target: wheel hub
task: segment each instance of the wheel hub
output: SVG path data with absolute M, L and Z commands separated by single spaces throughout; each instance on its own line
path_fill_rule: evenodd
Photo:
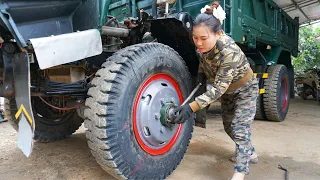
M 136 110 L 136 127 L 138 135 L 137 139 L 142 141 L 142 146 L 145 150 L 149 148 L 150 153 L 152 154 L 163 149 L 167 149 L 166 145 L 167 146 L 172 146 L 180 131 L 181 125 L 172 124 L 167 121 L 169 114 L 172 114 L 174 110 L 175 104 L 180 103 L 180 97 L 178 93 L 175 85 L 167 78 L 162 78 L 153 80 L 145 83 L 145 87 L 140 88 L 142 91 L 140 97 L 138 96 L 136 100 L 137 104 Z
M 163 126 L 171 128 L 174 126 L 171 122 L 172 119 L 174 119 L 174 114 L 175 108 L 178 106 L 173 103 L 174 102 L 164 103 L 162 101 L 162 107 L 160 113 L 160 120 Z

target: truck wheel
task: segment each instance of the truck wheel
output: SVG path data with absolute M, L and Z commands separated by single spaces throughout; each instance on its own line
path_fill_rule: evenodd
M 283 65 L 276 65 L 268 68 L 268 70 L 269 78 L 265 79 L 265 93 L 263 96 L 263 103 L 267 119 L 271 121 L 277 121 L 279 122 L 284 120 L 287 114 L 289 106 L 290 99 L 289 95 L 290 95 L 289 91 L 290 91 L 289 85 L 287 68 Z
M 187 68 L 183 60 L 174 50 L 167 46 L 159 43 L 145 43 L 131 46 L 121 50 L 108 58 L 91 82 L 92 86 L 87 93 L 89 97 L 86 101 L 87 108 L 84 113 L 87 118 L 85 121 L 85 125 L 88 129 L 86 133 L 88 144 L 94 157 L 103 169 L 113 176 L 119 179 L 165 179 L 175 169 L 182 159 L 189 143 L 193 129 L 193 121 L 188 121 L 183 124 L 178 125 L 176 124 L 170 128 L 163 125 L 159 118 L 161 117 L 160 110 L 163 104 L 170 101 L 180 104 L 189 95 L 191 87 L 191 79 Z
M 38 98 L 32 98 L 32 106 L 34 117 L 35 123 L 35 127 L 34 140 L 41 142 L 51 142 L 59 140 L 66 138 L 70 136 L 80 127 L 84 120 L 79 116 L 75 110 L 69 112 L 61 116 L 59 113 L 54 111 L 50 108 L 46 108 L 47 106 Z M 18 131 L 18 127 L 19 121 L 15 119 L 15 114 L 17 111 L 16 103 L 14 99 L 5 99 L 5 115 L 7 119 L 8 119 L 15 130 Z
M 256 106 L 256 112 L 255 119 L 261 120 L 265 120 L 266 118 L 264 109 L 263 104 L 263 98 L 261 94 L 257 97 Z

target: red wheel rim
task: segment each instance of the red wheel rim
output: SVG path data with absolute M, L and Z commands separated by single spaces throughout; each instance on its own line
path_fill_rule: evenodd
M 171 140 L 164 146 L 158 149 L 153 148 L 148 146 L 142 139 L 138 131 L 138 125 L 137 120 L 138 122 L 137 115 L 137 109 L 139 105 L 139 102 L 141 98 L 142 94 L 146 88 L 150 84 L 154 81 L 161 80 L 165 80 L 171 83 L 171 84 L 174 88 L 178 96 L 180 103 L 184 102 L 183 101 L 183 96 L 178 84 L 172 77 L 167 74 L 161 73 L 152 76 L 145 81 L 140 88 L 134 101 L 133 114 L 133 128 L 135 137 L 138 143 L 143 150 L 149 154 L 154 155 L 159 155 L 164 154 L 170 150 L 176 142 L 179 136 L 182 129 L 182 124 L 178 125 L 178 127 Z
M 288 102 L 288 90 L 287 79 L 284 75 L 282 78 L 281 84 L 282 82 L 281 89 L 281 99 L 282 105 L 281 109 L 284 110 L 286 109 Z

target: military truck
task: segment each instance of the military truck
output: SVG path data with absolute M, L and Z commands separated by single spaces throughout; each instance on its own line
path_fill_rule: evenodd
M 166 122 L 170 107 L 178 106 L 185 100 L 196 85 L 197 70 L 199 62 L 195 52 L 195 47 L 190 36 L 195 16 L 200 13 L 200 9 L 211 2 L 207 0 L 202 1 L 184 0 L 39 0 L 28 1 L 16 0 L 14 1 L 1 1 L 1 68 L 3 72 L 1 79 L 1 96 L 7 98 L 5 114 L 15 129 L 19 131 L 18 145 L 26 156 L 30 156 L 34 142 L 52 142 L 69 137 L 84 123 L 86 129 L 86 137 L 93 156 L 103 169 L 118 179 L 164 179 L 170 175 L 182 160 L 192 136 L 193 126 L 206 127 L 206 109 L 197 113 L 195 121 L 188 121 L 183 124 L 174 124 Z M 297 55 L 298 31 L 298 19 L 292 19 L 271 0 L 262 1 L 256 0 L 231 1 L 226 0 L 219 2 L 228 16 L 223 24 L 224 32 L 232 37 L 245 52 L 260 83 L 260 95 L 257 104 L 257 119 L 264 119 L 272 121 L 283 121 L 288 111 L 290 96 L 293 92 L 293 69 L 290 57 Z M 197 93 L 202 94 L 206 89 L 205 81 Z

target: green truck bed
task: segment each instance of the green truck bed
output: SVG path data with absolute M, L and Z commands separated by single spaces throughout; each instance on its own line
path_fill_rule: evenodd
M 258 48 L 265 47 L 265 45 L 277 46 L 281 46 L 283 50 L 288 51 L 294 56 L 296 56 L 298 51 L 298 31 L 299 25 L 297 20 L 294 20 L 278 7 L 276 3 L 271 0 L 259 1 L 261 0 L 244 0 L 236 1 L 224 0 L 220 2 L 227 15 L 223 25 L 224 31 L 240 44 L 246 44 L 251 48 Z M 133 7 L 137 7 L 137 9 L 143 9 L 151 14 L 151 10 L 152 0 L 145 0 L 131 1 L 131 2 L 124 0 L 111 0 L 108 12 L 111 15 L 124 18 L 136 15 L 138 13 L 133 13 Z M 213 1 L 203 0 L 199 1 L 189 0 L 179 0 L 170 6 L 173 13 L 182 12 L 187 12 L 194 18 L 200 13 L 200 9 L 206 5 L 211 3 Z

